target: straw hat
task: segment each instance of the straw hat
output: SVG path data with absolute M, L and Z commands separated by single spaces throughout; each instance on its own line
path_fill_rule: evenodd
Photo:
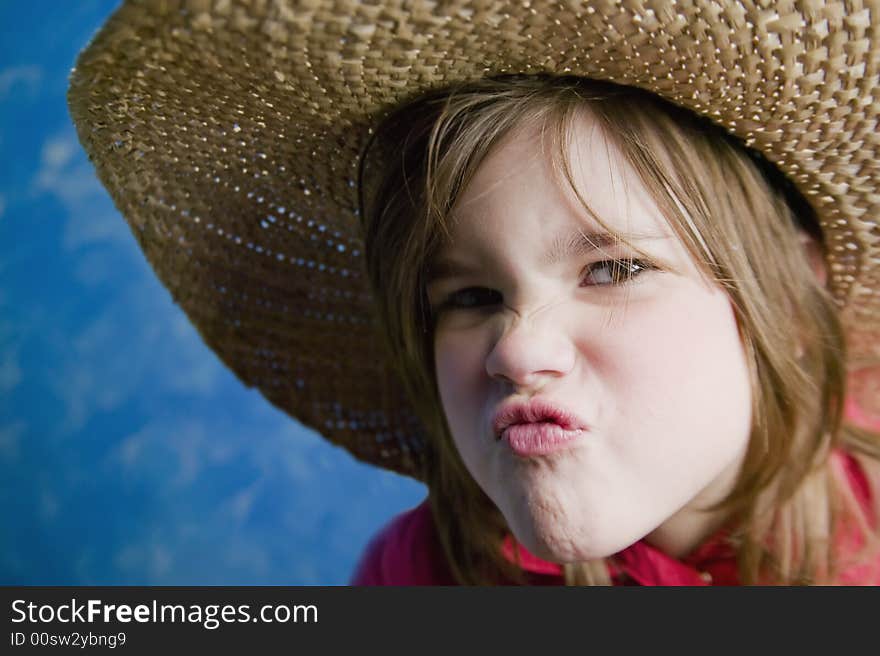
M 816 207 L 826 236 L 831 285 L 849 333 L 854 362 L 861 366 L 880 364 L 880 177 L 878 121 L 880 117 L 880 21 L 877 5 L 824 1 L 626 0 L 501 2 L 497 0 L 135 0 L 123 3 L 81 55 L 70 80 L 69 103 L 81 142 L 160 279 L 214 351 L 246 385 L 257 387 L 272 403 L 363 460 L 416 476 L 424 444 L 420 426 L 386 361 L 375 328 L 357 215 L 356 163 L 372 126 L 395 105 L 420 91 L 495 74 L 528 73 L 579 75 L 642 87 L 715 120 L 776 163 Z

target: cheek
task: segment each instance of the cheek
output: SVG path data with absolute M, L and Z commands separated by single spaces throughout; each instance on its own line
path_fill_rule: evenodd
M 617 418 L 633 428 L 649 428 L 655 438 L 662 438 L 667 446 L 680 445 L 676 457 L 686 456 L 689 460 L 699 450 L 714 445 L 741 443 L 748 438 L 751 422 L 751 390 L 748 369 L 735 317 L 728 298 L 722 291 L 701 292 L 689 291 L 650 311 L 650 322 L 646 316 L 630 324 L 630 329 L 621 332 L 611 360 L 605 363 L 614 373 L 607 377 L 614 380 Z
M 638 378 L 649 384 L 698 372 L 722 371 L 745 361 L 738 329 L 730 302 L 721 290 L 706 291 L 693 289 L 698 283 L 689 283 L 683 288 L 651 304 L 626 313 L 621 322 L 606 334 L 613 340 L 614 359 L 619 367 L 639 372 Z
M 483 364 L 485 360 L 481 346 L 481 342 L 475 335 L 463 335 L 459 333 L 439 334 L 435 340 L 434 356 L 438 388 L 446 417 L 454 437 L 460 435 L 464 426 L 473 421 L 479 409 L 480 396 L 479 392 L 488 382 Z

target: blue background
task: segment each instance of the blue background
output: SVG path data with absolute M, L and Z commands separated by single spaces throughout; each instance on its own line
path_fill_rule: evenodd
M 77 140 L 65 103 L 67 78 L 76 56 L 119 0 L 64 2 L 44 1 L 0 3 L 0 481 L 0 584 L 47 585 L 331 585 L 347 583 L 359 554 L 371 535 L 395 514 L 421 501 L 426 489 L 414 481 L 361 464 L 272 407 L 257 392 L 243 387 L 208 349 L 152 273 L 122 218 L 97 180 Z

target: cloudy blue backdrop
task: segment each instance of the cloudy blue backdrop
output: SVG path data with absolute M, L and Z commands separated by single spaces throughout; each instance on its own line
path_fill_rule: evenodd
M 76 55 L 119 0 L 0 2 L 0 516 L 0 584 L 300 585 L 345 583 L 365 542 L 388 518 L 424 498 L 424 487 L 414 482 L 358 463 L 273 408 L 223 368 L 154 277 L 79 146 L 65 104 L 66 79 Z

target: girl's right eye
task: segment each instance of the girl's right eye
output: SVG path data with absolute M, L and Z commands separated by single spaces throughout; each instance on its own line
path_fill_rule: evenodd
M 498 291 L 482 287 L 468 287 L 452 292 L 434 309 L 435 315 L 445 309 L 473 309 L 489 307 L 502 303 L 502 296 Z

